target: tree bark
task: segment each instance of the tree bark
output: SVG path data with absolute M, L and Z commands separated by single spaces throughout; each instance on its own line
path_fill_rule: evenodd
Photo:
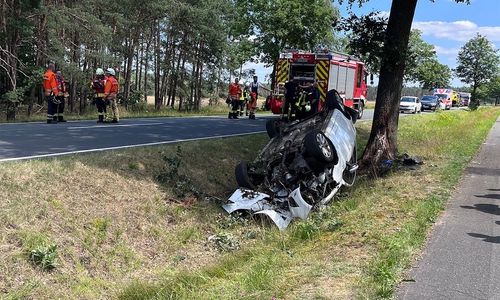
M 405 56 L 407 51 L 412 21 L 414 16 L 417 0 L 393 0 L 391 8 L 382 60 L 374 115 L 371 132 L 367 145 L 360 161 L 362 168 L 370 173 L 374 174 L 381 163 L 389 159 L 394 160 L 398 154 L 397 136 L 399 113 L 399 105 L 401 94 L 405 64 Z

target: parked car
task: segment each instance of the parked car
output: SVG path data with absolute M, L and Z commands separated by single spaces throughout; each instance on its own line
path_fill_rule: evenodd
M 278 120 L 270 120 L 266 125 L 267 132 L 271 139 L 253 162 L 242 162 L 236 166 L 235 171 L 236 180 L 239 187 L 222 207 L 229 213 L 242 210 L 256 214 L 267 215 L 281 230 L 286 228 L 293 218 L 299 218 L 306 219 L 311 211 L 331 201 L 338 190 L 343 186 L 350 186 L 354 183 L 357 169 L 356 134 L 355 123 L 358 118 L 358 111 L 344 106 L 341 97 L 337 91 L 331 89 L 326 96 L 326 108 L 302 120 L 289 123 L 282 122 Z
M 414 114 L 416 113 L 420 113 L 422 108 L 421 107 L 421 103 L 419 98 L 418 97 L 410 96 L 403 96 L 400 101 L 400 105 L 399 109 L 400 113 L 406 113 L 404 112 L 410 113 L 410 112 Z
M 437 96 L 429 95 L 424 95 L 421 100 L 422 111 L 426 110 L 430 110 L 434 111 L 439 108 L 440 108 L 440 102 Z

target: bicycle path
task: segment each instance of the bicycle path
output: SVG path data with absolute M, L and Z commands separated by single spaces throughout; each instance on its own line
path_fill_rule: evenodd
M 439 219 L 420 259 L 409 272 L 407 278 L 414 280 L 403 282 L 399 287 L 396 293 L 397 299 L 406 300 L 451 300 L 500 299 L 500 116 L 493 126 L 487 138 L 468 166 L 462 179 L 447 205 L 443 214 Z

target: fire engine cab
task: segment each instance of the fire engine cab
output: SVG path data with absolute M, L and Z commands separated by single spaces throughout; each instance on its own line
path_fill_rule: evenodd
M 275 86 L 273 93 L 270 100 L 270 108 L 275 115 L 281 113 L 281 104 L 284 99 L 283 88 L 285 82 L 289 80 L 290 76 L 293 76 L 293 80 L 302 85 L 310 83 L 317 82 L 320 93 L 320 97 L 321 103 L 324 103 L 328 91 L 333 89 L 337 90 L 344 100 L 344 105 L 359 111 L 359 118 L 361 118 L 366 104 L 366 86 L 367 72 L 363 62 L 354 57 L 344 53 L 328 51 L 308 52 L 297 50 L 289 50 L 280 54 L 277 63 Z

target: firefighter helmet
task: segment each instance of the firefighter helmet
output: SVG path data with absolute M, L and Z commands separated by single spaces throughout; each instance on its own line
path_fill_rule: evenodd
M 106 73 L 108 73 L 114 76 L 115 76 L 115 72 L 113 68 L 108 68 L 106 71 Z
M 250 82 L 247 81 L 245 84 L 246 87 L 249 87 L 250 86 Z
M 101 68 L 97 68 L 96 73 L 96 75 L 104 75 L 104 70 Z

